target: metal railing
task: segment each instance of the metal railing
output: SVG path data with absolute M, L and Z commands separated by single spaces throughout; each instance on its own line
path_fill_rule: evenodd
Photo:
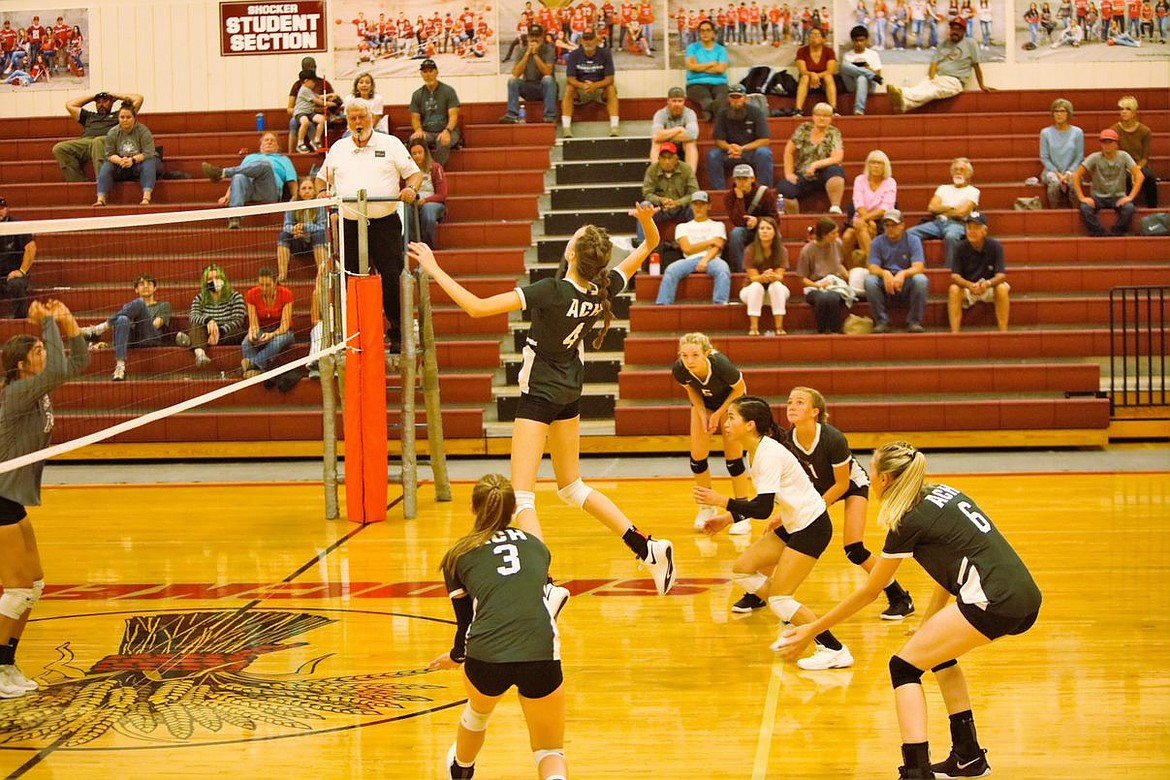
M 1170 402 L 1167 390 L 1167 349 L 1169 341 L 1167 334 L 1167 300 L 1170 295 L 1170 286 L 1119 286 L 1110 289 L 1110 394 L 1111 410 L 1132 407 L 1165 406 Z

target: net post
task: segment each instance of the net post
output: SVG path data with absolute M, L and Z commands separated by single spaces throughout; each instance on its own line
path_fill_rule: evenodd
M 423 355 L 423 383 L 427 425 L 428 450 L 434 479 L 436 501 L 451 501 L 452 497 L 445 453 L 445 441 L 441 411 L 440 387 L 438 377 L 437 354 L 433 322 L 432 307 L 429 289 L 429 274 L 421 267 L 418 272 L 420 337 Z
M 338 491 L 337 444 L 336 416 L 337 412 L 335 376 L 335 355 L 331 353 L 323 356 L 318 362 L 320 383 L 322 392 L 323 436 L 323 483 L 325 491 L 325 516 L 328 521 L 340 518 Z M 322 330 L 320 346 L 328 348 L 336 344 L 332 306 L 332 274 L 327 261 L 317 269 L 319 282 L 315 291 Z
M 416 420 L 415 387 L 417 367 L 417 355 L 414 324 L 414 278 L 409 269 L 408 255 L 404 257 L 403 269 L 399 278 L 401 303 L 400 314 L 401 358 L 399 362 L 402 399 L 401 430 L 401 473 L 404 519 L 415 519 L 418 513 L 417 481 Z M 404 255 L 409 244 L 412 211 L 407 204 L 403 209 L 403 229 Z

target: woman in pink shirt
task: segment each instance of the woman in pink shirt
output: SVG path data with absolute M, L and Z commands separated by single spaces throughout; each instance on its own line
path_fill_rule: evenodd
M 881 220 L 886 210 L 894 208 L 897 194 L 897 184 L 892 175 L 892 169 L 888 156 L 880 150 L 873 150 L 867 156 L 865 163 L 865 172 L 855 178 L 853 186 L 853 201 L 854 213 L 851 226 L 844 232 L 842 239 L 845 250 L 845 260 L 848 267 L 853 267 L 853 249 L 859 249 L 865 254 L 861 259 L 862 264 L 866 263 L 869 253 L 871 240 L 880 230 Z

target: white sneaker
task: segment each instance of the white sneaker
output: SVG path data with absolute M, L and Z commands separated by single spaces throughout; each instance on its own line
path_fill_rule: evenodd
M 201 367 L 211 363 L 211 358 L 207 355 L 205 351 L 201 349 L 197 349 L 195 352 L 195 363 L 196 367 Z
M 839 215 L 843 214 L 842 209 L 838 206 L 834 205 L 829 208 L 828 213 L 835 215 Z
M 126 367 L 124 362 L 118 361 L 116 363 L 112 373 L 112 381 L 124 381 L 126 376 Z
M 20 697 L 28 693 L 27 689 L 13 681 L 5 671 L 14 667 L 9 665 L 0 667 L 0 699 L 10 699 Z
M 817 650 L 812 656 L 798 660 L 797 665 L 802 669 L 811 671 L 833 669 L 839 669 L 851 667 L 855 662 L 847 647 L 843 645 L 840 650 L 832 650 L 817 643 Z
M 747 518 L 733 523 L 730 527 L 729 534 L 733 536 L 737 536 L 750 535 L 752 531 L 752 523 L 750 518 Z
M 659 595 L 665 595 L 672 589 L 677 577 L 677 572 L 673 560 L 673 545 L 670 541 L 662 539 L 649 539 L 648 544 L 648 551 L 643 563 L 650 571 Z
M 712 519 L 717 515 L 718 511 L 716 507 L 709 505 L 700 505 L 699 509 L 694 520 L 694 530 L 698 532 L 705 532 L 705 524 L 708 519 Z
M 546 583 L 543 590 L 545 604 L 552 618 L 556 620 L 572 594 L 567 588 L 550 583 Z
M 10 665 L 0 666 L 0 678 L 6 684 L 20 688 L 26 691 L 36 690 L 41 687 L 37 682 L 26 677 L 17 665 Z
M 81 328 L 80 329 L 80 335 L 81 335 L 88 340 L 93 340 L 101 336 L 108 328 L 108 323 L 104 322 L 98 324 Z

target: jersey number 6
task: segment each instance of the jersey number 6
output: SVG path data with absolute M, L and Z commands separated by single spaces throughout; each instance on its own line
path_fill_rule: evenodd
M 972 511 L 971 507 L 972 505 L 966 502 L 960 502 L 957 506 L 962 513 L 983 533 L 988 533 L 991 529 L 991 525 L 987 518 L 977 511 Z

